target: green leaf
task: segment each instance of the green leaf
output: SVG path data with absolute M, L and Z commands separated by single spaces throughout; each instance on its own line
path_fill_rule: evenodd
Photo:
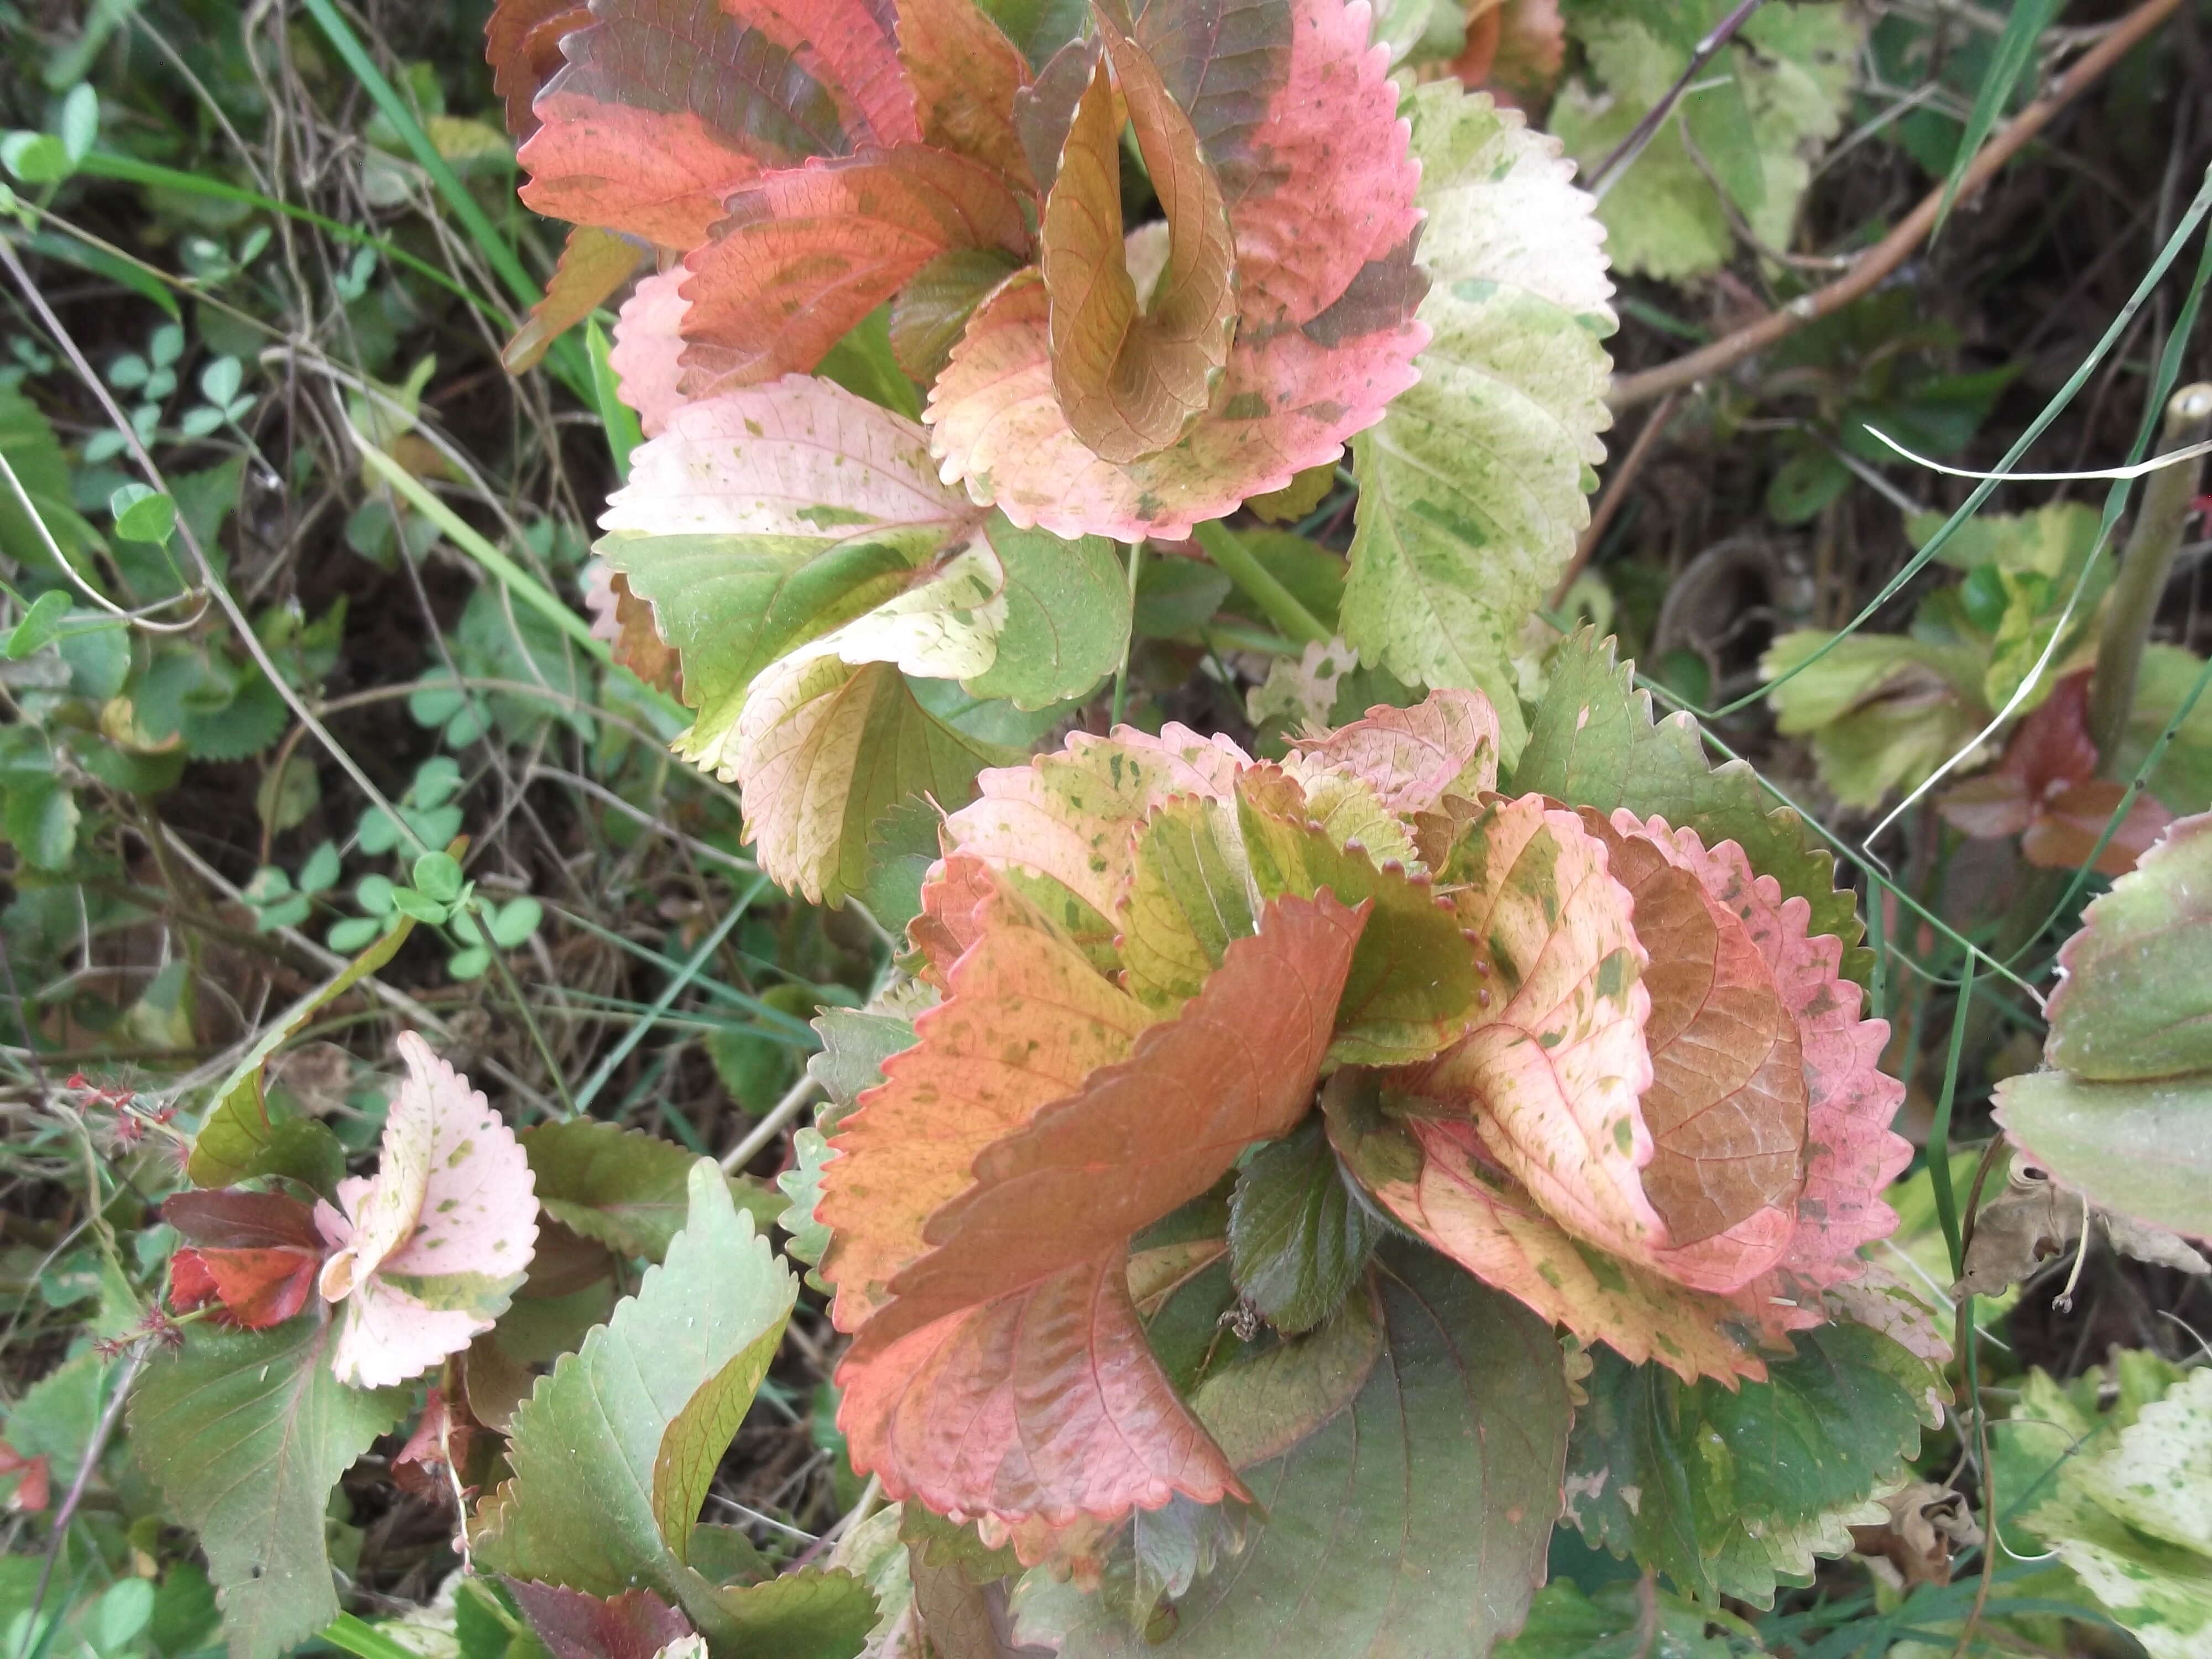
M 76 847 L 76 832 L 82 817 L 72 792 L 54 776 L 27 776 L 18 773 L 5 782 L 4 805 L 0 805 L 0 836 L 14 845 L 26 862 L 42 870 L 58 871 L 67 867 Z
M 412 866 L 411 877 L 414 887 L 431 901 L 448 905 L 459 897 L 465 879 L 459 861 L 444 851 L 434 850 L 418 856 Z
M 1724 1635 L 1707 1634 L 1712 1624 L 1735 1622 L 1664 1590 L 1656 1593 L 1657 1643 L 1652 1641 L 1639 1586 L 1633 1579 L 1609 1583 L 1588 1595 L 1574 1580 L 1556 1577 L 1537 1593 L 1521 1634 L 1494 1650 L 1494 1659 L 1648 1659 L 1655 1654 L 1668 1659 L 1729 1659 L 1736 1650 Z
M 42 524 L 66 557 L 82 566 L 82 556 L 100 544 L 100 535 L 73 506 L 71 466 L 52 427 L 37 406 L 15 386 L 0 385 L 0 447 L 30 501 L 33 514 L 27 514 L 15 489 L 0 486 L 0 551 L 26 569 L 59 573 L 39 527 Z
M 151 1364 L 137 1385 L 129 1411 L 131 1445 L 168 1498 L 168 1514 L 198 1534 L 216 1584 L 232 1659 L 271 1659 L 313 1634 L 339 1614 L 325 1540 L 324 1508 L 339 1476 L 398 1420 L 410 1395 L 405 1389 L 360 1391 L 339 1384 L 330 1364 L 335 1325 L 320 1317 L 292 1320 L 265 1332 L 227 1331 L 204 1323 L 189 1328 L 181 1355 Z
M 776 1177 L 776 1186 L 790 1202 L 776 1220 L 789 1236 L 784 1253 L 807 1267 L 806 1283 L 826 1292 L 830 1289 L 817 1272 L 830 1239 L 830 1229 L 817 1218 L 816 1208 L 823 1194 L 822 1178 L 824 1167 L 836 1154 L 820 1131 L 811 1127 L 799 1129 L 793 1138 L 793 1166 Z
M 2100 1082 L 2136 1080 L 2212 1072 L 2212 813 L 2176 821 L 2130 871 L 2085 910 L 2082 927 L 2063 945 L 2058 958 L 2063 978 L 2050 1000 L 2047 1056 L 2051 1063 Z
M 882 1063 L 894 1054 L 915 1046 L 917 1040 L 912 1018 L 877 1010 L 824 1007 L 811 1024 L 822 1042 L 822 1050 L 808 1060 L 808 1073 L 830 1097 L 817 1115 L 823 1133 L 833 1133 L 838 1121 L 854 1105 L 858 1094 L 882 1081 Z
M 396 886 L 392 894 L 393 906 L 403 916 L 434 926 L 444 923 L 449 915 L 449 906 L 435 902 L 409 886 Z
M 1428 215 L 1419 251 L 1431 284 L 1418 313 L 1433 336 L 1417 362 L 1421 376 L 1352 447 L 1361 486 L 1340 630 L 1362 659 L 1412 683 L 1483 690 L 1498 709 L 1504 756 L 1517 754 L 1522 738 L 1514 658 L 1523 619 L 1549 595 L 1589 518 L 1584 494 L 1605 452 L 1596 435 L 1611 422 L 1604 401 L 1610 362 L 1600 342 L 1615 328 L 1600 230 L 1548 141 L 1498 112 L 1486 95 L 1468 95 L 1449 81 L 1419 87 L 1406 105 L 1422 174 L 1418 200 Z
M 2060 12 L 2064 0 L 2020 0 L 2013 6 L 1983 77 L 1946 180 L 1933 234 L 1940 235 L 1967 168 L 2008 105 L 2014 87 L 2034 58 L 2041 34 Z
M 1782 733 L 1808 738 L 1822 781 L 1841 804 L 1870 811 L 1892 790 L 1913 788 L 1973 741 L 1989 715 L 1981 696 L 1985 675 L 1999 674 L 1975 647 L 1933 642 L 1901 635 L 1855 634 L 1843 637 L 1809 629 L 1781 635 L 1761 660 L 1762 673 L 1775 684 L 1769 695 Z M 2024 620 L 2013 641 L 2017 668 L 2022 672 L 2032 659 Z
M 256 1175 L 290 1173 L 325 1191 L 326 1153 L 318 1149 L 320 1140 L 336 1141 L 321 1125 L 301 1120 L 297 1128 L 271 1121 L 264 1098 L 263 1077 L 267 1060 L 320 1009 L 388 963 L 405 941 L 413 924 L 404 921 L 325 984 L 297 1002 L 265 1030 L 213 1093 L 214 1103 L 193 1141 L 185 1172 L 198 1187 L 226 1187 Z M 339 1173 L 343 1173 L 343 1151 L 339 1152 Z
M 1708 847 L 1727 839 L 1740 842 L 1758 873 L 1775 878 L 1785 897 L 1803 897 L 1811 906 L 1808 933 L 1837 936 L 1844 943 L 1843 973 L 1863 987 L 1871 975 L 1873 954 L 1856 945 L 1863 932 L 1854 894 L 1836 890 L 1832 855 L 1815 846 L 1796 812 L 1773 805 L 1755 773 L 1743 762 L 1710 766 L 1695 724 L 1686 713 L 1654 723 L 1650 694 L 1633 688 L 1633 665 L 1614 663 L 1614 642 L 1586 628 L 1559 646 L 1550 660 L 1547 689 L 1531 720 L 1528 745 L 1510 777 L 1513 793 L 1545 793 L 1573 806 L 1592 806 L 1608 814 L 1620 806 L 1697 830 Z
M 9 635 L 4 652 L 9 660 L 21 660 L 54 640 L 64 620 L 73 608 L 67 591 L 52 588 L 34 600 Z
M 1942 1389 L 1940 1376 L 1894 1342 L 1863 1327 L 1840 1323 L 1796 1334 L 1797 1355 L 1770 1364 L 1768 1380 L 1729 1390 L 1711 1378 L 1687 1387 L 1659 1364 L 1632 1364 L 1605 1347 L 1596 1347 L 1567 1462 L 1567 1513 L 1589 1542 L 1668 1573 L 1684 1591 L 1708 1599 L 1721 1593 L 1770 1606 L 1778 1583 L 1809 1583 L 1815 1553 L 1838 1555 L 1850 1548 L 1847 1527 L 1877 1489 L 1904 1478 L 1904 1461 L 1917 1452 L 1929 1388 Z
M 689 1183 L 696 1158 L 672 1142 L 607 1122 L 580 1119 L 532 1127 L 519 1137 L 535 1178 L 538 1201 L 549 1215 L 576 1232 L 605 1243 L 623 1255 L 662 1261 L 684 1223 L 690 1206 Z M 738 1177 L 726 1178 L 732 1200 L 764 1230 L 781 1207 L 765 1188 Z
M 175 529 L 177 513 L 173 499 L 143 484 L 132 483 L 119 486 L 112 493 L 109 503 L 118 536 L 125 540 L 154 544 L 165 544 Z
M 1007 698 L 1020 710 L 1036 710 L 1088 693 L 1120 665 L 1129 638 L 1131 607 L 1125 572 L 1109 541 L 1093 536 L 1070 542 L 1040 530 L 1019 530 L 995 520 L 988 534 L 1004 571 L 1005 614 L 998 629 L 996 658 L 986 672 L 963 680 L 963 688 L 975 696 Z
M 526 894 L 506 902 L 489 914 L 488 918 L 492 940 L 506 951 L 519 948 L 536 932 L 543 920 L 543 903 Z
M 717 1646 L 760 1643 L 763 1651 L 809 1651 L 806 1640 L 777 1647 L 784 1622 L 802 1635 L 849 1616 L 854 1601 L 837 1575 L 804 1575 L 740 1590 L 720 1590 L 689 1565 L 690 1539 L 708 1485 L 776 1350 L 798 1287 L 732 1200 L 712 1160 L 699 1159 L 689 1172 L 687 1224 L 632 1296 L 537 1385 L 512 1419 L 509 1455 L 514 1474 L 479 1510 L 476 1559 L 490 1570 L 607 1596 L 642 1586 L 666 1594 Z M 870 1597 L 860 1634 L 873 1619 Z
M 1090 1659 L 1249 1659 L 1255 1654 L 1483 1654 L 1504 1632 L 1518 1627 L 1541 1568 L 1555 1510 L 1569 1412 L 1559 1351 L 1550 1330 L 1532 1314 L 1426 1252 L 1390 1253 L 1382 1289 L 1385 1347 L 1354 1404 L 1287 1454 L 1242 1473 L 1269 1520 L 1231 1565 L 1200 1581 L 1174 1605 L 1173 1633 L 1156 1645 L 1131 1628 L 1112 1597 L 1083 1595 L 1039 1571 L 1024 1579 L 1014 1600 L 1022 1640 L 1063 1638 L 1060 1651 Z
M 2212 1370 L 2189 1374 L 2118 1433 L 2118 1443 L 2092 1455 L 2077 1455 L 2060 1468 L 2057 1496 L 2027 1519 L 2155 1659 L 2196 1659 L 2212 1638 Z
M 1259 1150 L 1239 1176 L 1231 1201 L 1229 1237 L 1235 1281 L 1246 1297 L 1279 1329 L 1291 1334 L 1313 1328 L 1334 1313 L 1351 1291 L 1386 1228 L 1352 1192 L 1316 1116 L 1286 1139 Z
M 1996 1085 L 1996 1120 L 2038 1166 L 2107 1209 L 2197 1237 L 2212 1237 L 2212 1075 L 2134 1082 L 2095 1083 L 2062 1071 L 2040 1071 L 2011 1077 Z

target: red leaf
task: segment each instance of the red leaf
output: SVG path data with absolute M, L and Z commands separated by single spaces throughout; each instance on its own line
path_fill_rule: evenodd
M 1499 738 L 1498 717 L 1486 698 L 1470 691 L 1442 690 L 1408 709 L 1380 704 L 1325 737 L 1291 740 L 1304 759 L 1302 775 L 1315 766 L 1343 766 L 1373 786 L 1388 808 L 1403 816 L 1434 811 L 1448 793 L 1473 801 L 1496 787 Z
M 563 36 L 593 21 L 590 7 L 578 0 L 499 0 L 487 24 L 485 59 L 494 70 L 494 92 L 504 100 L 507 129 L 518 142 L 528 139 L 539 125 L 532 106 L 539 90 L 566 63 L 559 46 Z
M 1643 1186 L 1667 1224 L 1669 1245 L 1653 1258 L 1666 1274 L 1699 1290 L 1731 1292 L 1775 1265 L 1794 1231 L 1806 1141 L 1807 1088 L 1796 1025 L 1766 962 L 1743 921 L 1706 890 L 1699 878 L 1702 863 L 1678 847 L 1656 822 L 1650 832 L 1624 810 L 1611 819 L 1588 807 L 1579 816 L 1607 846 L 1612 874 L 1632 893 L 1637 935 L 1651 956 L 1643 980 L 1652 998 L 1646 1037 L 1655 1074 L 1639 1104 L 1655 1141 L 1655 1157 L 1643 1172 Z
M 18 1474 L 21 1477 L 7 1497 L 7 1510 L 18 1514 L 33 1514 L 45 1511 L 51 1499 L 51 1457 L 45 1454 L 26 1459 L 3 1440 L 0 1440 L 0 1475 Z
M 988 866 L 977 858 L 957 854 L 942 860 L 932 872 L 921 894 L 922 910 L 908 926 L 908 938 L 927 963 L 923 975 L 943 990 L 954 963 L 981 936 L 984 905 L 998 890 Z
M 2088 860 L 2127 793 L 2124 786 L 2109 780 L 2090 779 L 2060 788 L 2046 797 L 2022 840 L 2022 851 L 2028 862 L 2046 867 L 2071 870 Z M 2094 870 L 2112 878 L 2131 872 L 2174 818 L 2160 800 L 2147 793 L 2139 793 L 2116 831 L 2097 855 Z
M 509 1578 L 505 1581 L 529 1623 L 556 1659 L 651 1659 L 664 1648 L 694 1633 L 683 1615 L 649 1590 L 630 1590 L 605 1600 L 564 1587 Z
M 542 125 L 519 152 L 518 161 L 532 176 L 520 193 L 541 214 L 626 232 L 678 249 L 696 246 L 721 216 L 725 198 L 766 167 L 793 165 L 810 155 L 842 153 L 853 144 L 830 89 L 770 36 L 708 0 L 596 0 L 592 23 L 562 40 L 568 64 L 544 87 L 533 106 Z
M 683 382 L 686 395 L 698 398 L 813 368 L 830 348 L 932 259 L 952 249 L 1000 248 L 1019 258 L 1029 252 L 1029 231 L 1020 207 L 997 172 L 945 150 L 908 144 L 810 162 L 802 167 L 769 173 L 734 194 L 711 240 L 685 259 Z
M 173 1195 L 161 1205 L 161 1217 L 192 1244 L 237 1249 L 290 1247 L 319 1252 L 323 1246 L 310 1206 L 283 1195 L 228 1189 L 183 1192 Z
M 203 1249 L 196 1252 L 231 1322 L 249 1329 L 264 1328 L 295 1317 L 304 1310 L 323 1260 L 323 1251 L 282 1248 L 234 1249 Z
M 1175 445 L 1120 467 L 1101 459 L 1076 439 L 1055 394 L 1048 345 L 1048 302 L 1039 278 L 1018 276 L 978 311 L 933 392 L 927 416 L 946 471 L 1021 525 L 1037 524 L 1057 533 L 1181 538 L 1196 521 L 1224 515 L 1248 496 L 1285 489 L 1297 472 L 1338 459 L 1346 438 L 1371 424 L 1415 376 L 1411 363 L 1427 336 L 1413 315 L 1426 283 L 1412 259 L 1418 170 L 1409 159 L 1382 49 L 1369 47 L 1369 9 L 1341 0 L 1292 0 L 1285 7 L 1237 5 L 1196 27 L 1190 6 L 1152 4 L 1135 29 L 1189 118 L 1224 191 L 1236 255 L 1239 331 L 1208 410 Z
M 173 1309 L 180 1313 L 194 1311 L 220 1300 L 220 1292 L 212 1273 L 198 1249 L 185 1247 L 176 1251 L 171 1259 L 169 1300 Z
M 854 147 L 917 143 L 922 136 L 897 50 L 895 0 L 724 0 L 726 9 L 757 26 L 832 92 Z

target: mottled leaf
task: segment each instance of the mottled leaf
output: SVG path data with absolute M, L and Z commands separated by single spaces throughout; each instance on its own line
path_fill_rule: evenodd
M 1446 81 L 1419 88 L 1408 104 L 1425 222 L 1419 252 L 1431 283 L 1418 315 L 1432 337 L 1417 361 L 1420 378 L 1354 446 L 1360 490 L 1341 628 L 1362 658 L 1411 683 L 1482 690 L 1496 707 L 1504 757 L 1518 754 L 1523 737 L 1513 659 L 1522 620 L 1550 595 L 1589 516 L 1583 490 L 1604 450 L 1596 435 L 1611 424 L 1604 398 L 1610 363 L 1600 341 L 1614 328 L 1601 234 L 1554 140 L 1528 131 L 1520 117 Z
M 129 1415 L 131 1444 L 167 1496 L 170 1516 L 198 1534 L 218 1593 L 231 1659 L 275 1659 L 318 1632 L 339 1613 L 325 1538 L 324 1514 L 331 1489 L 346 1469 L 401 1417 L 408 1396 L 399 1389 L 360 1389 L 339 1382 L 331 1363 L 337 1327 L 319 1318 L 296 1321 L 269 1332 L 233 1332 L 203 1325 L 187 1329 L 183 1353 L 151 1363 L 133 1392 Z
M 732 194 L 709 240 L 686 256 L 681 384 L 687 397 L 702 398 L 813 369 L 832 346 L 931 261 L 954 250 L 993 250 L 1018 259 L 1029 251 L 1030 232 L 1016 198 L 991 168 L 950 151 L 910 144 L 810 161 L 803 167 L 770 173 Z
M 1022 53 L 975 0 L 902 0 L 897 9 L 898 51 L 914 94 L 924 141 L 993 167 L 1009 181 L 1030 182 L 1027 164 L 1014 120 L 1015 100 L 1031 78 Z
M 2100 1081 L 2140 1080 L 2212 1071 L 2212 813 L 2176 822 L 2140 863 L 2085 910 L 2082 927 L 2063 948 L 2058 961 L 2063 978 L 2049 1005 L 2048 1060 L 2086 1079 Z
M 2127 1083 L 2093 1083 L 2065 1072 L 2044 1070 L 2014 1076 L 1996 1085 L 1995 1117 L 2030 1160 L 2110 1211 L 2200 1238 L 2212 1238 L 2212 1078 L 2198 1076 Z
M 333 1366 L 339 1379 L 353 1387 L 374 1388 L 404 1381 L 465 1346 L 505 1311 L 530 1264 L 538 1233 L 533 1176 L 515 1137 L 485 1100 L 417 1035 L 407 1031 L 396 1045 L 408 1069 L 386 1114 L 376 1175 L 339 1182 L 336 1205 L 317 1204 L 316 1224 L 335 1252 L 323 1265 L 319 1283 L 324 1300 L 339 1305 Z
M 1292 769 L 1295 775 L 1304 775 L 1316 767 L 1342 767 L 1372 785 L 1390 811 L 1403 816 L 1435 811 L 1446 796 L 1455 795 L 1472 802 L 1497 785 L 1499 723 L 1496 710 L 1485 698 L 1462 691 L 1439 690 L 1409 709 L 1380 704 L 1322 738 L 1291 739 L 1301 762 Z
M 1063 412 L 1052 362 L 1053 308 L 1041 276 L 1017 276 L 979 308 L 933 393 L 927 417 L 945 472 L 1020 524 L 1129 540 L 1182 537 L 1196 521 L 1224 514 L 1247 496 L 1286 488 L 1296 474 L 1338 458 L 1345 438 L 1370 423 L 1407 384 L 1425 331 L 1411 317 L 1422 285 L 1411 258 L 1415 179 L 1381 59 L 1368 53 L 1366 11 L 1340 0 L 1297 0 L 1281 9 L 1241 5 L 1217 18 L 1182 4 L 1152 5 L 1133 37 L 1160 73 L 1168 106 L 1184 111 L 1224 194 L 1236 261 L 1237 337 L 1206 410 L 1176 443 L 1121 466 L 1086 447 Z M 1058 64 L 1042 76 L 1032 106 L 1044 136 L 1057 143 L 1042 96 Z M 1091 65 L 1067 60 L 1089 82 Z

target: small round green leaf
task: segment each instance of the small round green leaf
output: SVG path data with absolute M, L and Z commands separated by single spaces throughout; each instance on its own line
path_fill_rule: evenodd
M 459 896 L 464 879 L 460 866 L 456 860 L 444 851 L 431 851 L 418 857 L 411 868 L 414 887 L 432 902 L 448 905 Z
M 543 907 L 536 899 L 526 895 L 512 901 L 487 915 L 492 938 L 501 948 L 511 950 L 518 947 L 529 939 L 543 921 Z
M 156 544 L 165 544 L 175 528 L 177 517 L 175 503 L 168 495 L 154 491 L 146 485 L 133 483 L 118 486 L 110 497 L 110 507 L 114 518 L 116 534 L 125 540 Z
M 392 906 L 401 914 L 417 921 L 434 925 L 444 923 L 449 913 L 448 907 L 411 888 L 395 885 L 392 893 Z

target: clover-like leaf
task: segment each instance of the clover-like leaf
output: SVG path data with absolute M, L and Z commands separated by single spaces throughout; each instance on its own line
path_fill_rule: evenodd
M 537 1241 L 537 1206 L 531 1169 L 514 1134 L 477 1091 L 410 1031 L 397 1042 L 408 1072 L 388 1109 L 376 1175 L 339 1182 L 337 1206 L 318 1203 L 315 1223 L 334 1252 L 323 1264 L 318 1284 L 324 1300 L 337 1305 L 338 1335 L 331 1361 L 339 1380 L 356 1388 L 378 1388 L 414 1377 L 493 1325 L 522 1281 Z
M 1583 492 L 1610 420 L 1603 398 L 1610 362 L 1600 342 L 1614 326 L 1601 232 L 1554 140 L 1528 131 L 1519 116 L 1446 82 L 1419 87 L 1408 103 L 1425 210 L 1419 260 L 1431 280 L 1418 315 L 1431 337 L 1416 362 L 1420 378 L 1354 446 L 1361 488 L 1341 623 L 1346 638 L 1363 657 L 1413 683 L 1483 690 L 1496 707 L 1504 757 L 1518 753 L 1523 736 L 1511 659 L 1522 621 L 1556 584 L 1589 514 Z

